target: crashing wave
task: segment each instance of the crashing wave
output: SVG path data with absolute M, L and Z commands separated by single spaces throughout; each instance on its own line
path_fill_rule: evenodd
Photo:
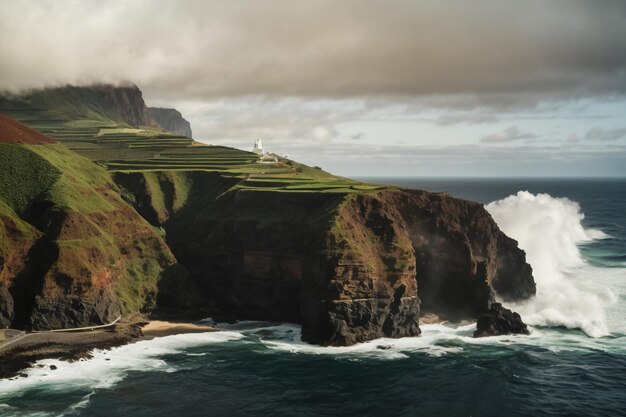
M 610 333 L 606 323 L 605 308 L 616 301 L 614 294 L 608 289 L 593 282 L 591 274 L 599 270 L 588 266 L 580 253 L 579 245 L 598 239 L 608 238 L 606 234 L 599 230 L 585 229 L 582 224 L 584 217 L 577 202 L 564 198 L 556 198 L 546 194 L 533 194 L 526 191 L 521 191 L 504 199 L 490 203 L 486 207 L 500 228 L 508 235 L 518 241 L 520 247 L 526 251 L 528 261 L 533 268 L 533 273 L 537 286 L 537 295 L 530 300 L 511 306 L 522 315 L 524 321 L 532 325 L 551 326 L 563 326 L 569 328 L 579 328 L 592 337 L 606 336 Z

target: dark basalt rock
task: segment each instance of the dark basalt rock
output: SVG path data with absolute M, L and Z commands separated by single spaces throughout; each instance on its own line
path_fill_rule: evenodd
M 474 338 L 500 335 L 517 334 L 529 334 L 527 326 L 522 320 L 519 314 L 504 307 L 499 303 L 492 303 L 487 313 L 483 314 L 478 320 L 477 325 L 477 329 L 474 333 Z
M 148 113 L 159 125 L 165 129 L 178 134 L 189 137 L 192 137 L 192 132 L 190 122 L 184 119 L 181 113 L 175 109 L 148 107 Z
M 4 328 L 9 327 L 13 319 L 14 312 L 14 306 L 13 299 L 10 293 L 4 284 L 0 283 L 0 328 Z M 2 264 L 0 261 L 0 267 Z
M 217 305 L 220 313 L 241 319 L 287 321 L 302 324 L 302 339 L 308 342 L 323 345 L 350 345 L 383 337 L 395 338 L 420 335 L 419 320 L 421 308 L 450 319 L 475 319 L 488 310 L 496 292 L 505 299 L 527 298 L 535 293 L 532 271 L 516 242 L 503 234 L 481 204 L 421 191 L 393 190 L 350 196 L 334 193 L 284 193 L 227 191 L 213 197 L 205 195 L 210 187 L 195 187 L 202 178 L 194 177 L 187 205 L 177 212 L 172 212 L 163 226 L 167 230 L 168 243 L 181 264 L 188 268 L 198 285 L 205 290 L 207 307 Z
M 100 94 L 100 99 L 116 113 L 126 122 L 133 126 L 142 126 L 159 127 L 159 124 L 152 118 L 144 101 L 141 90 L 135 85 L 122 86 L 102 85 L 97 86 L 92 86 L 90 89 Z

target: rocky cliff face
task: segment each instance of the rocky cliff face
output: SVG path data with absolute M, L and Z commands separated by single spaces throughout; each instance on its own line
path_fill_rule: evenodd
M 140 311 L 149 311 L 155 306 L 160 285 L 170 288 L 173 277 L 185 283 L 186 271 L 180 266 L 158 232 L 121 198 L 119 191 L 104 169 L 59 145 L 16 145 L 0 144 L 0 162 L 4 170 L 0 175 L 0 325 L 17 328 L 36 329 L 70 328 L 110 322 L 121 314 Z M 167 301 L 176 305 L 177 299 L 174 293 Z
M 388 204 L 396 205 L 402 213 L 415 252 L 417 267 L 417 279 L 424 310 L 453 319 L 478 316 L 488 309 L 495 293 L 507 300 L 519 300 L 534 296 L 536 289 L 531 267 L 525 260 L 525 253 L 517 247 L 517 242 L 503 234 L 481 204 L 424 191 L 406 191 L 392 196 Z
M 0 327 L 4 328 L 10 327 L 15 318 L 15 304 L 10 289 L 15 278 L 23 268 L 26 259 L 33 246 L 41 237 L 41 233 L 33 227 L 16 216 L 13 211 L 4 201 L 0 200 Z
M 190 123 L 185 119 L 183 117 L 181 113 L 175 109 L 164 108 L 148 107 L 148 114 L 163 128 L 169 131 L 188 137 L 192 137 L 192 132 Z
M 142 93 L 138 87 L 134 85 L 130 86 L 121 86 L 103 85 L 93 87 L 94 90 L 102 94 L 102 102 L 111 108 L 125 122 L 133 126 L 138 126 L 161 127 L 157 121 L 151 116 L 143 99 Z
M 96 84 L 82 87 L 72 86 L 57 87 L 31 91 L 30 93 L 18 96 L 0 96 L 0 107 L 9 115 L 17 116 L 26 123 L 37 121 L 36 117 L 32 121 L 29 115 L 34 114 L 47 120 L 52 119 L 56 121 L 95 120 L 110 122 L 123 122 L 135 127 L 144 126 L 160 128 L 159 124 L 150 116 L 141 91 L 136 85 L 126 85 L 118 86 L 107 84 Z M 25 114 L 19 111 L 20 108 L 29 109 Z M 44 123 L 42 127 L 48 126 Z
M 169 245 L 179 261 L 190 270 L 198 286 L 204 290 L 206 306 L 227 317 L 301 322 L 305 341 L 325 345 L 348 345 L 381 337 L 415 336 L 419 334 L 420 298 L 422 309 L 450 318 L 476 318 L 488 310 L 496 292 L 505 299 L 519 299 L 531 296 L 536 292 L 531 270 L 516 242 L 505 236 L 480 204 L 422 191 L 391 190 L 363 193 L 298 193 L 231 190 L 237 180 L 221 178 L 218 174 L 198 172 L 187 178 L 186 199 L 178 209 L 152 207 L 150 202 L 175 201 L 176 187 L 166 186 L 163 196 L 151 198 L 156 186 L 142 174 L 119 174 L 115 181 L 133 191 L 136 207 L 154 223 L 166 227 Z M 170 183 L 165 174 L 159 180 Z
M 317 281 L 313 291 L 307 290 L 307 294 L 316 293 L 320 296 L 309 304 L 304 304 L 303 333 L 309 340 L 324 344 L 350 344 L 378 337 L 399 337 L 419 334 L 417 319 L 421 309 L 451 319 L 475 318 L 487 311 L 496 293 L 504 299 L 522 299 L 535 295 L 535 285 L 530 267 L 525 261 L 525 253 L 517 248 L 517 244 L 501 232 L 491 217 L 480 204 L 426 192 L 401 190 L 352 195 L 341 205 L 328 238 L 323 263 L 325 280 Z M 317 315 L 311 314 L 317 306 Z
M 348 196 L 330 216 L 331 226 L 324 232 L 324 244 L 321 256 L 314 265 L 300 296 L 304 339 L 314 343 L 338 345 L 348 345 L 381 337 L 395 337 L 416 336 L 420 334 L 419 324 L 420 304 L 415 277 L 416 271 L 416 260 L 403 217 L 396 207 L 373 195 Z

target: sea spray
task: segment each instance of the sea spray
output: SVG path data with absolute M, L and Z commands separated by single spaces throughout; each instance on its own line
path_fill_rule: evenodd
M 569 328 L 579 328 L 592 337 L 604 336 L 609 334 L 604 310 L 607 305 L 615 302 L 615 298 L 608 289 L 586 284 L 582 281 L 592 277 L 586 276 L 591 269 L 585 268 L 586 264 L 579 250 L 578 245 L 597 239 L 606 238 L 606 234 L 597 230 L 585 229 L 582 224 L 584 216 L 581 212 L 579 204 L 566 198 L 556 198 L 546 194 L 532 194 L 526 191 L 520 191 L 515 195 L 487 204 L 486 208 L 504 232 L 518 241 L 520 247 L 526 251 L 528 261 L 533 268 L 533 274 L 537 284 L 537 295 L 532 299 L 514 306 L 526 322 L 533 325 L 554 326 L 563 326 Z

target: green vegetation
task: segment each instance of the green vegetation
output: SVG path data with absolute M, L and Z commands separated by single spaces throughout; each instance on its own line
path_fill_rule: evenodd
M 18 213 L 25 211 L 30 203 L 39 195 L 47 191 L 60 175 L 60 171 L 54 167 L 43 158 L 24 147 L 5 144 L 0 144 L 0 165 L 4 173 L 0 177 L 0 198 L 13 210 Z
M 32 226 L 24 221 L 0 198 L 0 260 L 5 259 L 9 253 L 12 247 L 11 242 L 13 240 L 18 242 L 21 241 L 33 241 L 39 236 L 39 232 Z
M 45 160 L 52 169 L 56 170 L 59 174 L 53 185 L 49 185 L 47 191 L 50 200 L 55 202 L 57 206 L 85 213 L 113 210 L 115 206 L 111 203 L 112 195 L 107 188 L 112 185 L 105 169 L 94 164 L 88 160 L 60 145 L 49 145 L 45 146 L 35 145 L 25 146 L 25 150 Z
M 158 279 L 175 260 L 163 240 L 162 236 L 124 202 L 105 167 L 98 165 L 60 144 L 48 145 L 18 145 L 0 144 L 0 164 L 2 171 L 0 178 L 0 263 L 20 252 L 19 262 L 26 263 L 31 261 L 25 257 L 26 252 L 39 238 L 51 239 L 51 243 L 37 249 L 56 256 L 48 272 L 52 276 L 74 277 L 75 289 L 86 288 L 80 297 L 100 299 L 99 288 L 112 288 L 120 303 L 121 312 L 135 312 L 152 306 L 145 304 L 154 303 Z M 152 195 L 157 199 L 160 194 L 159 173 L 147 173 L 154 179 Z M 178 181 L 184 190 L 185 181 L 172 176 L 172 181 Z
M 146 176 L 146 180 L 155 187 L 160 173 L 168 172 L 173 182 L 185 178 L 182 172 L 197 171 L 219 172 L 223 176 L 241 179 L 235 189 L 246 191 L 304 193 L 308 192 L 359 193 L 378 190 L 385 187 L 361 183 L 350 179 L 334 176 L 316 167 L 311 167 L 277 156 L 275 162 L 260 162 L 257 154 L 227 147 L 203 145 L 188 138 L 158 129 L 147 127 L 134 127 L 122 122 L 114 110 L 106 106 L 98 89 L 68 87 L 64 88 L 41 90 L 24 97 L 0 97 L 0 111 L 56 139 L 69 148 L 98 163 L 110 171 L 124 173 L 156 173 Z M 152 195 L 154 207 L 160 209 L 164 206 L 156 190 Z M 178 208 L 186 198 L 183 194 L 177 197 L 175 204 Z M 185 189 L 178 184 L 177 189 Z

